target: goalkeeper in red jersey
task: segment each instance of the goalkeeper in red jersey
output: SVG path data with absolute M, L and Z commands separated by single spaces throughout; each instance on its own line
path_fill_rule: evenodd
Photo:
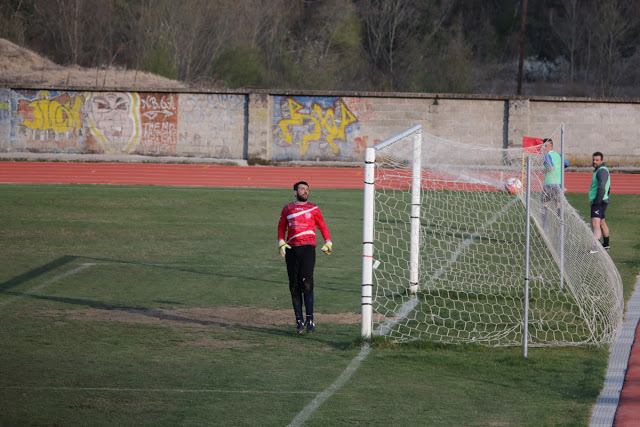
M 332 250 L 332 243 L 330 239 L 330 234 L 318 206 L 308 202 L 309 186 L 306 182 L 300 181 L 293 185 L 295 201 L 284 206 L 282 210 L 278 226 L 278 237 L 279 253 L 286 261 L 289 285 L 296 321 L 296 332 L 301 333 L 306 329 L 307 334 L 313 332 L 315 328 L 313 317 L 314 293 L 314 271 L 316 256 L 316 227 L 320 230 L 325 242 L 321 249 L 328 256 Z M 302 309 L 303 299 L 305 308 L 306 322 L 303 317 Z

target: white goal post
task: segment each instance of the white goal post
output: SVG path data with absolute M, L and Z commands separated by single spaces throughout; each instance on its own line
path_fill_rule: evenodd
M 623 310 L 622 285 L 617 269 L 606 252 L 588 253 L 597 242 L 588 226 L 568 203 L 562 192 L 550 203 L 543 202 L 544 174 L 543 153 L 529 153 L 520 148 L 499 149 L 447 140 L 425 133 L 419 124 L 366 149 L 365 156 L 362 297 L 362 336 L 367 339 L 373 336 L 383 336 L 395 342 L 418 339 L 451 343 L 474 342 L 492 346 L 518 345 L 524 342 L 532 346 L 602 344 L 611 342 L 621 323 Z M 504 187 L 508 178 L 518 178 L 523 190 L 511 195 Z M 525 298 L 525 240 L 528 245 L 527 295 Z M 530 164 L 530 174 L 526 175 L 525 160 Z M 525 197 L 525 188 L 530 189 L 529 197 Z

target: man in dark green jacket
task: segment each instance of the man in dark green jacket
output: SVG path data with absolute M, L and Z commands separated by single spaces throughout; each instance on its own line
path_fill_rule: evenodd
M 603 155 L 600 151 L 592 154 L 592 162 L 594 170 L 591 186 L 589 191 L 589 195 L 591 210 L 591 221 L 594 234 L 598 240 L 603 236 L 603 241 L 602 245 L 606 250 L 610 250 L 609 237 L 609 229 L 605 221 L 605 212 L 607 207 L 610 202 L 609 196 L 610 186 L 610 173 L 603 160 Z M 596 253 L 599 249 L 595 247 L 590 250 L 591 253 Z

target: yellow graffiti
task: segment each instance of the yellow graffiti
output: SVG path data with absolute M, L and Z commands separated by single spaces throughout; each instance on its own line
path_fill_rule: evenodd
M 334 138 L 346 139 L 345 129 L 348 125 L 358 120 L 348 109 L 344 103 L 340 100 L 338 106 L 340 109 L 340 124 L 336 123 L 334 110 L 330 108 L 325 109 L 315 102 L 312 107 L 313 114 L 308 114 L 299 112 L 305 107 L 291 98 L 287 99 L 289 105 L 290 119 L 284 119 L 280 121 L 279 125 L 282 131 L 281 138 L 289 144 L 293 144 L 293 134 L 289 131 L 289 126 L 294 125 L 303 125 L 305 121 L 311 121 L 313 124 L 311 132 L 304 135 L 301 142 L 299 142 L 301 153 L 304 155 L 309 148 L 309 142 L 317 140 L 320 138 L 324 130 L 327 134 L 326 138 L 334 153 L 339 153 L 339 148 L 334 142 Z
M 329 108 L 323 118 L 323 109 L 317 104 L 314 105 L 314 111 L 321 119 L 320 126 L 325 127 L 328 131 L 327 140 L 331 146 L 334 153 L 340 152 L 338 146 L 333 143 L 333 139 L 337 138 L 346 139 L 346 136 L 344 131 L 346 126 L 357 120 L 349 111 L 344 104 L 340 101 L 341 118 L 339 127 L 336 123 L 334 111 Z M 330 120 L 332 124 L 328 124 Z
M 22 124 L 31 129 L 42 131 L 52 129 L 57 133 L 61 133 L 80 126 L 80 112 L 82 105 L 82 99 L 77 95 L 72 99 L 63 104 L 54 100 L 42 99 L 33 101 L 28 105 L 32 110 L 33 120 L 24 120 Z
M 1 102 L 0 105 L 0 110 L 9 110 L 9 106 L 8 102 Z

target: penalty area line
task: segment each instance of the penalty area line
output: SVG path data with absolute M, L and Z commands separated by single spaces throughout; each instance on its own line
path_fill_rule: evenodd
M 74 269 L 64 273 L 60 274 L 45 282 L 28 290 L 26 292 L 3 301 L 0 301 L 0 308 L 16 300 L 43 289 L 67 277 L 71 276 L 80 272 L 96 264 L 97 263 L 85 263 L 80 266 Z

